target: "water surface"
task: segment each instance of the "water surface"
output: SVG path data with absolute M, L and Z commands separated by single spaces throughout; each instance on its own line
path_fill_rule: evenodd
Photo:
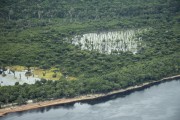
M 25 112 L 8 114 L 4 117 L 0 118 L 0 120 L 180 120 L 180 80 L 174 80 L 174 81 L 162 83 L 140 91 L 136 91 L 126 95 L 119 95 L 113 96 L 99 100 L 91 101 L 87 103 L 77 103 L 69 105 L 49 107 L 42 109 L 33 110 Z
M 30 77 L 25 76 L 25 74 L 27 71 L 28 70 L 20 71 L 15 71 L 15 77 L 14 74 L 11 72 L 9 72 L 9 68 L 7 71 L 5 71 L 6 76 L 4 78 L 0 73 L 0 85 L 3 86 L 7 86 L 11 85 L 11 86 L 15 85 L 16 82 L 19 82 L 19 84 L 23 84 L 25 83 L 29 84 L 33 84 L 38 80 L 39 80 L 41 79 L 36 76 L 35 77 L 31 76 L 28 76 Z

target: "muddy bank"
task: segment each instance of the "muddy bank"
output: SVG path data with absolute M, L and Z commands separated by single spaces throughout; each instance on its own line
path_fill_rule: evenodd
M 96 99 L 99 98 L 110 96 L 116 94 L 123 93 L 129 91 L 137 90 L 139 89 L 148 87 L 152 85 L 167 81 L 178 79 L 180 79 L 180 75 L 175 75 L 177 76 L 167 77 L 157 81 L 147 82 L 141 85 L 129 87 L 125 89 L 122 89 L 110 92 L 106 94 L 91 94 L 77 97 L 73 98 L 61 99 L 54 100 L 41 102 L 36 103 L 32 103 L 20 106 L 16 106 L 7 108 L 0 109 L 0 116 L 2 116 L 8 113 L 23 111 L 35 109 L 49 106 L 64 104 L 70 103 L 83 101 Z

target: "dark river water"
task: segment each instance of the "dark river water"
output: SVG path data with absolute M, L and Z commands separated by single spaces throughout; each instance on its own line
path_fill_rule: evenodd
M 97 100 L 90 101 L 81 103 L 76 103 L 68 105 L 50 107 L 18 113 L 12 113 L 0 118 L 0 120 L 180 120 L 180 80 L 174 80 L 174 81 L 162 83 L 158 85 L 155 85 L 145 89 L 136 91 L 122 95 L 116 95 L 109 97 Z

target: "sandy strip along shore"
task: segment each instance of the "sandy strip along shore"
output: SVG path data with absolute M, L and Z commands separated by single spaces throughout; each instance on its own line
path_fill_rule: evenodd
M 0 117 L 1 117 L 6 114 L 10 113 L 15 112 L 25 111 L 34 109 L 41 108 L 49 106 L 64 104 L 70 103 L 83 101 L 87 100 L 91 100 L 103 97 L 105 97 L 116 94 L 125 92 L 140 89 L 138 88 L 143 88 L 159 83 L 166 81 L 168 81 L 176 79 L 180 79 L 180 75 L 175 75 L 177 76 L 167 77 L 157 81 L 147 82 L 140 85 L 136 85 L 136 86 L 129 87 L 125 89 L 116 90 L 105 94 L 90 94 L 82 96 L 71 98 L 66 98 L 53 100 L 41 102 L 35 103 L 30 103 L 25 105 L 9 107 L 7 108 L 0 109 Z

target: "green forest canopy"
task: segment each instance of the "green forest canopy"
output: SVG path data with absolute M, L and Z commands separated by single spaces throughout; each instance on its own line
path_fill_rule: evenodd
M 137 84 L 140 84 L 146 81 L 159 79 L 163 77 L 179 74 L 180 66 L 180 13 L 180 0 L 111 0 L 57 0 L 0 0 L 0 7 L 0 66 L 16 65 L 31 66 L 36 66 L 45 69 L 54 66 L 60 69 L 62 73 L 75 76 L 79 79 L 75 81 L 67 81 L 65 77 L 61 80 L 56 82 L 50 81 L 44 81 L 38 82 L 34 85 L 22 85 L 0 87 L 0 101 L 4 104 L 14 102 L 22 103 L 27 99 L 46 99 L 53 98 L 70 97 L 82 94 L 102 92 L 107 92 L 116 89 L 118 89 Z M 66 38 L 70 38 L 75 35 L 91 32 L 114 30 L 133 29 L 135 28 L 151 28 L 151 30 L 145 33 L 139 35 L 146 44 L 146 47 L 143 48 L 135 55 L 130 52 L 123 52 L 120 54 L 112 54 L 108 55 L 99 53 L 95 51 L 90 51 L 82 50 L 77 46 L 72 45 Z

